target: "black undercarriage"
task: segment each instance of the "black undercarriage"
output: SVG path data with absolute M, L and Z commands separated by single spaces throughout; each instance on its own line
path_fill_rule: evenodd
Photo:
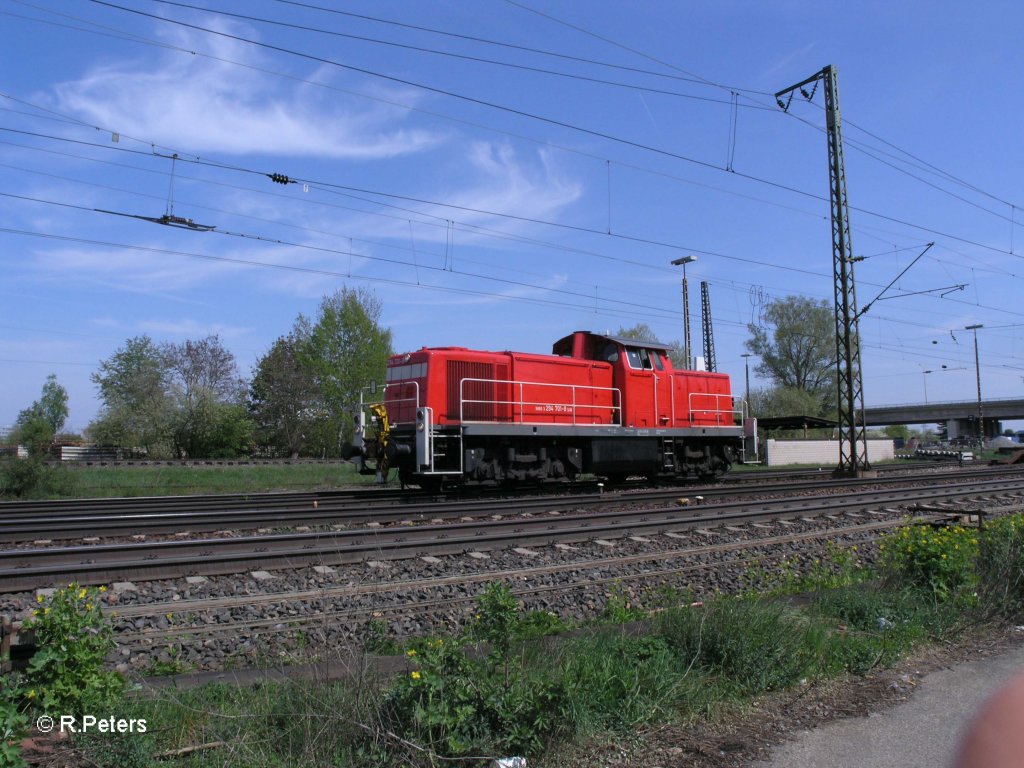
M 712 479 L 725 473 L 734 461 L 741 437 L 699 434 L 604 436 L 568 435 L 524 435 L 468 434 L 456 431 L 433 434 L 429 454 L 433 464 L 417 464 L 414 433 L 393 431 L 390 438 L 394 446 L 391 467 L 397 469 L 401 483 L 436 489 L 443 483 L 447 485 L 484 483 L 501 484 L 555 480 L 574 480 L 584 473 L 603 477 L 612 482 L 620 482 L 631 476 L 684 479 L 689 478 Z

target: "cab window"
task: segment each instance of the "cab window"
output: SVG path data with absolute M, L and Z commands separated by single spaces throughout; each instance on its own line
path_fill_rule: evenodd
M 655 366 L 652 362 L 652 354 L 650 350 L 642 348 L 627 347 L 626 350 L 629 366 L 634 369 L 641 370 L 651 370 Z

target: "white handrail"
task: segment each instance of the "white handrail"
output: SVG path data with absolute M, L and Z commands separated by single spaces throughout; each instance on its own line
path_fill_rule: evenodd
M 723 421 L 729 424 L 734 424 L 738 416 L 742 421 L 743 413 L 743 407 L 736 408 L 734 398 L 729 394 L 700 392 L 690 392 L 688 399 L 688 407 L 691 423 L 699 418 L 713 415 L 717 425 L 722 425 Z M 709 398 L 713 401 L 711 407 L 696 408 L 694 404 L 696 398 Z M 722 407 L 721 402 L 724 399 L 728 401 L 728 407 Z M 723 414 L 728 414 L 728 419 L 723 419 Z
M 543 418 L 560 415 L 571 415 L 573 425 L 622 426 L 621 391 L 616 388 L 598 387 L 570 384 L 473 378 L 462 378 L 460 382 L 460 400 L 459 419 L 464 423 L 481 423 L 514 420 L 520 424 L 550 423 Z M 518 389 L 518 396 L 511 399 L 475 399 L 466 397 L 466 383 L 508 386 L 513 395 Z M 488 419 L 464 419 L 467 405 L 509 406 L 511 412 L 507 420 L 495 416 Z M 568 402 L 557 402 L 549 400 L 525 400 L 526 387 L 561 389 L 569 396 Z M 580 402 L 580 393 L 611 393 L 612 405 Z M 608 422 L 596 422 L 601 411 L 608 411 Z M 527 406 L 535 410 L 527 414 Z

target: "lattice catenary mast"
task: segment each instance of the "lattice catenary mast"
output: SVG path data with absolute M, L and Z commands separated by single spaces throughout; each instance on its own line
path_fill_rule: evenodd
M 717 367 L 715 353 L 708 283 L 705 281 L 701 281 L 703 348 L 705 364 L 705 370 L 709 372 L 717 372 Z
M 775 94 L 779 106 L 787 111 L 796 90 L 809 100 L 813 98 L 818 82 L 824 82 L 828 149 L 834 278 L 838 405 L 840 452 L 836 475 L 861 475 L 870 471 L 867 455 L 866 432 L 864 422 L 863 387 L 860 360 L 858 321 L 854 275 L 854 263 L 851 245 L 836 68 L 831 64 L 809 78 Z M 805 88 L 813 83 L 810 93 Z

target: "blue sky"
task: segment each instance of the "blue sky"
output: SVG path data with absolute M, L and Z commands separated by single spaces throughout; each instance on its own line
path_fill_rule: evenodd
M 822 92 L 810 103 L 798 96 L 785 115 L 770 95 L 832 64 L 838 67 L 848 186 L 859 305 L 863 308 L 926 247 L 935 244 L 861 319 L 866 404 L 974 398 L 974 343 L 965 326 L 978 323 L 983 396 L 1018 397 L 1024 383 L 1024 212 L 1020 35 L 1024 8 L 1016 2 L 716 2 L 375 2 L 195 0 L 194 7 L 144 0 L 104 3 L 0 0 L 5 44 L 0 52 L 0 426 L 37 398 L 49 372 L 70 391 L 70 428 L 83 429 L 98 410 L 90 374 L 132 335 L 173 342 L 218 333 L 245 373 L 300 314 L 313 315 L 322 296 L 344 285 L 374 289 L 399 352 L 433 344 L 548 352 L 552 341 L 578 328 L 607 332 L 645 322 L 666 342 L 681 338 L 680 273 L 669 261 L 690 254 L 692 333 L 699 340 L 700 281 L 709 282 L 718 369 L 733 374 L 741 392 L 746 327 L 769 301 L 792 293 L 832 301 L 832 267 Z M 144 221 L 169 212 L 216 230 L 201 232 Z M 301 182 L 275 185 L 272 172 Z

